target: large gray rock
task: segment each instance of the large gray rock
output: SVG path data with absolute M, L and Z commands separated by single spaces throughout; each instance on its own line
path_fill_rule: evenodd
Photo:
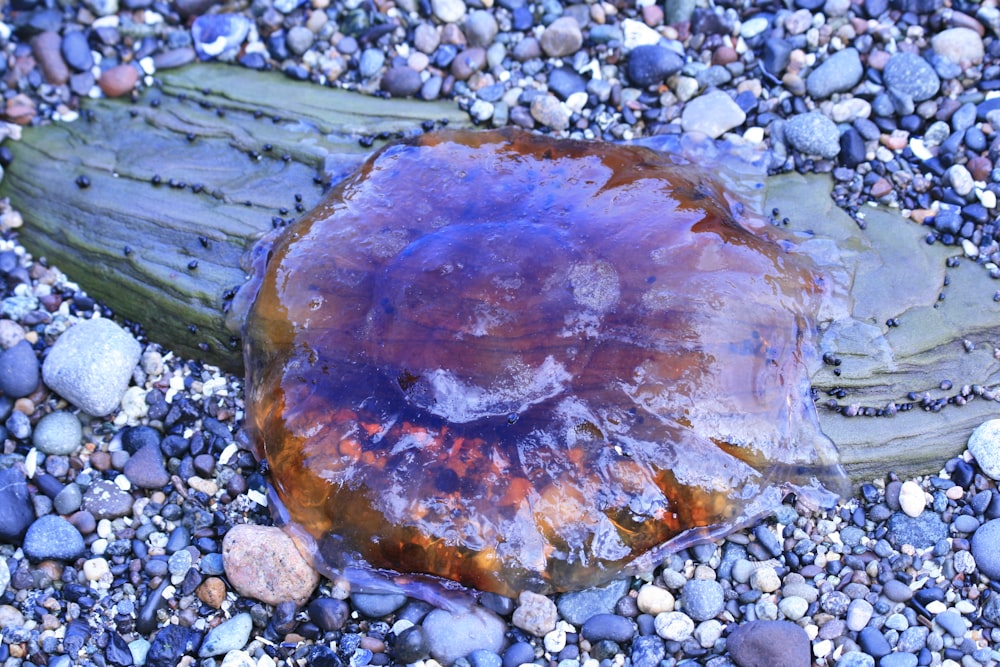
M 94 416 L 106 416 L 119 407 L 141 353 L 141 346 L 130 334 L 109 319 L 98 318 L 80 322 L 63 333 L 51 348 L 42 368 L 43 381 L 48 387 L 85 412 Z

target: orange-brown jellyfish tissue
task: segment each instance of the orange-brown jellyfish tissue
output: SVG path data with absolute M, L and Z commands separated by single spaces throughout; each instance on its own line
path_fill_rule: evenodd
M 273 241 L 245 326 L 247 431 L 269 466 L 280 510 L 322 571 L 429 575 L 512 596 L 521 590 L 562 591 L 594 585 L 655 561 L 658 556 L 733 529 L 777 506 L 789 488 L 818 496 L 821 482 L 835 488 L 842 478 L 833 444 L 819 431 L 809 385 L 814 315 L 823 296 L 822 278 L 780 232 L 765 221 L 736 216 L 710 173 L 644 148 L 553 139 L 511 131 L 434 133 L 388 146 L 329 194 L 324 203 Z

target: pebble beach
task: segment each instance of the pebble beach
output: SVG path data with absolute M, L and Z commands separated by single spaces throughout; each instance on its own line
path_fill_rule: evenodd
M 171 352 L 168 341 L 147 341 L 139 328 L 114 319 L 114 305 L 95 302 L 73 279 L 17 244 L 17 229 L 31 223 L 31 212 L 0 204 L 0 665 L 117 666 L 425 665 L 602 667 L 835 665 L 840 667 L 997 664 L 1000 656 L 1000 421 L 988 421 L 968 437 L 967 451 L 924 478 L 903 479 L 888 471 L 827 512 L 812 512 L 789 501 L 772 517 L 720 541 L 683 550 L 648 575 L 577 592 L 512 599 L 485 593 L 471 610 L 447 611 L 401 595 L 360 594 L 314 573 L 267 513 L 264 477 L 240 437 L 243 379 Z M 1000 278 L 1000 11 L 993 1 L 895 0 L 561 2 L 557 0 L 252 0 L 11 0 L 0 7 L 0 166 L 13 168 L 9 146 L 28 124 L 75 122 L 84 97 L 125 97 L 156 83 L 157 73 L 202 60 L 279 71 L 293 79 L 385 96 L 451 100 L 481 127 L 513 126 L 563 137 L 610 141 L 689 133 L 767 148 L 771 170 L 831 173 L 835 203 L 862 221 L 869 203 L 892 207 L 925 231 L 924 241 L 954 248 L 953 260 L 979 264 L 985 281 Z

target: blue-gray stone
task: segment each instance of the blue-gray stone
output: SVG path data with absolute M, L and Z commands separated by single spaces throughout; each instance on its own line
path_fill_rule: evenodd
M 476 649 L 470 653 L 467 657 L 470 667 L 501 667 L 503 663 L 501 657 L 494 652 L 483 649 Z
M 370 79 L 379 73 L 385 61 L 385 55 L 381 49 L 370 48 L 364 50 L 359 59 L 359 73 L 363 79 Z
M 59 492 L 53 500 L 53 506 L 56 512 L 61 515 L 67 515 L 71 514 L 80 508 L 82 501 L 82 492 L 78 484 L 72 483 L 67 483 Z
M 351 600 L 354 606 L 361 614 L 370 618 L 380 618 L 389 614 L 400 608 L 405 604 L 407 599 L 405 595 L 401 594 L 377 594 L 355 593 L 351 595 Z
M 655 634 L 638 636 L 632 643 L 631 652 L 631 659 L 633 667 L 659 667 L 660 663 L 665 658 L 665 646 L 663 640 Z
M 450 612 L 443 609 L 436 609 L 430 612 L 423 621 L 422 626 L 427 638 L 432 657 L 442 664 L 450 664 L 478 649 L 484 649 L 498 654 L 505 643 L 506 623 L 496 615 L 482 607 L 474 606 L 465 611 Z
M 70 455 L 80 447 L 83 435 L 82 425 L 78 417 L 71 413 L 64 411 L 56 411 L 46 415 L 39 420 L 34 429 L 32 436 L 33 445 L 40 451 L 48 455 Z
M 994 580 L 1000 579 L 1000 519 L 994 519 L 985 523 L 976 530 L 971 539 L 971 552 L 978 567 L 982 573 Z
M 876 658 L 881 658 L 891 652 L 891 646 L 881 632 L 877 629 L 873 627 L 867 627 L 858 632 L 858 643 L 863 650 L 868 654 Z
M 835 93 L 847 91 L 854 87 L 861 80 L 863 73 L 863 67 L 857 50 L 852 47 L 837 52 L 828 58 L 818 67 L 809 74 L 806 80 L 806 85 L 809 95 L 816 99 L 824 99 Z
M 196 631 L 180 625 L 169 624 L 159 630 L 153 639 L 146 657 L 146 667 L 176 667 L 184 655 L 195 653 L 201 641 L 201 635 Z
M 23 339 L 0 354 L 0 391 L 12 398 L 19 398 L 31 394 L 38 385 L 40 376 L 38 359 L 30 343 Z
M 633 84 L 640 87 L 645 87 L 661 83 L 669 76 L 681 70 L 684 65 L 684 57 L 674 51 L 661 45 L 643 45 L 633 48 L 629 55 L 627 67 L 627 74 Z
M 918 663 L 918 659 L 916 655 L 909 653 L 894 652 L 887 655 L 882 658 L 879 663 L 879 667 L 916 667 Z
M 891 543 L 897 546 L 909 544 L 919 549 L 927 548 L 933 545 L 939 540 L 947 536 L 948 527 L 935 512 L 924 511 L 916 519 L 901 512 L 894 513 L 888 520 L 888 538 Z
M 83 496 L 82 507 L 91 513 L 97 519 L 112 519 L 127 515 L 131 512 L 133 500 L 131 495 L 116 485 L 112 480 L 97 480 L 88 487 Z
M 960 515 L 954 518 L 953 526 L 957 532 L 968 533 L 974 533 L 979 527 L 979 521 L 974 516 L 968 515 Z
M 609 640 L 621 643 L 631 640 L 635 633 L 635 629 L 631 621 L 627 618 L 613 614 L 596 614 L 586 621 L 581 629 L 582 636 L 593 643 L 603 640 Z
M 570 68 L 566 67 L 554 68 L 549 74 L 548 81 L 548 86 L 549 90 L 562 100 L 566 100 L 572 94 L 586 91 L 586 83 L 581 75 Z
M 502 659 L 502 667 L 519 667 L 520 665 L 533 662 L 535 657 L 533 644 L 522 641 L 520 642 L 515 642 L 504 651 Z
M 232 650 L 237 650 L 242 648 L 246 645 L 253 627 L 252 618 L 248 612 L 244 612 L 233 617 L 210 630 L 202 643 L 198 653 L 199 657 L 208 657 L 222 655 Z
M 350 609 L 346 602 L 337 599 L 321 597 L 314 600 L 309 604 L 308 609 L 310 620 L 324 632 L 330 632 L 340 630 L 346 623 L 350 615 Z M 413 662 L 427 656 L 426 651 L 423 654 L 405 662 Z M 400 642 L 397 639 L 397 650 Z
M 12 468 L 0 469 L 0 542 L 13 543 L 19 543 L 34 519 L 34 513 L 30 498 L 26 480 L 21 472 Z
M 687 615 L 696 621 L 703 621 L 716 617 L 722 610 L 725 602 L 723 588 L 719 582 L 712 580 L 689 580 L 684 585 L 681 593 L 682 609 Z
M 883 592 L 892 602 L 908 602 L 913 596 L 913 592 L 911 588 L 903 582 L 896 579 L 888 579 L 883 586 Z
M 953 611 L 945 611 L 938 614 L 934 617 L 934 621 L 940 625 L 944 630 L 954 637 L 961 638 L 965 635 L 966 629 L 966 624 L 961 615 Z
M 562 618 L 574 625 L 581 626 L 591 617 L 600 613 L 613 613 L 616 604 L 619 599 L 628 593 L 629 585 L 628 580 L 617 580 L 601 587 L 595 587 L 563 594 L 557 599 L 557 608 Z
M 826 158 L 836 157 L 840 151 L 840 135 L 836 125 L 829 118 L 818 112 L 810 112 L 791 117 L 784 125 L 784 133 L 785 141 L 793 148 L 801 153 L 808 155 L 815 155 Z
M 875 659 L 868 654 L 856 651 L 852 651 L 843 654 L 837 662 L 835 667 L 875 667 Z
M 896 95 L 911 99 L 915 102 L 927 100 L 937 94 L 940 87 L 940 80 L 933 68 L 928 62 L 918 55 L 906 52 L 898 52 L 889 59 L 883 70 L 883 81 L 890 92 Z
M 25 535 L 23 543 L 23 550 L 30 560 L 37 561 L 49 559 L 65 561 L 72 561 L 81 556 L 85 550 L 85 546 L 83 538 L 79 531 L 65 519 L 56 515 L 45 515 L 35 520 L 29 527 Z
M 921 626 L 911 626 L 902 632 L 897 643 L 897 650 L 910 653 L 916 653 L 923 649 L 926 645 L 927 638 L 930 632 L 928 628 Z
M 740 624 L 728 637 L 726 646 L 734 662 L 742 667 L 765 665 L 810 665 L 811 659 L 810 638 L 801 627 L 789 621 L 756 621 Z
M 64 59 L 71 68 L 77 71 L 89 71 L 94 65 L 94 60 L 90 47 L 82 30 L 69 30 L 63 35 L 60 46 L 60 49 Z

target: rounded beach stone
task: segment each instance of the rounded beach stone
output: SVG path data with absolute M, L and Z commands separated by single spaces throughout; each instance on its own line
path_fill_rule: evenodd
M 27 557 L 33 561 L 52 559 L 64 561 L 73 561 L 84 553 L 85 547 L 83 538 L 79 531 L 64 518 L 54 515 L 46 515 L 35 520 L 27 530 L 22 547 Z
M 978 64 L 982 62 L 984 57 L 984 42 L 977 32 L 967 27 L 955 27 L 939 32 L 931 38 L 931 45 L 935 54 L 957 64 L 964 62 L 972 64 Z
M 713 580 L 691 580 L 684 584 L 681 598 L 684 612 L 693 619 L 697 621 L 703 621 L 713 618 L 722 611 L 724 604 L 724 592 L 720 583 Z
M 499 654 L 504 645 L 506 626 L 503 620 L 488 610 L 480 606 L 472 606 L 466 610 L 451 612 L 441 609 L 435 609 L 427 615 L 422 625 L 432 656 L 443 665 L 451 664 L 477 650 L 486 650 Z
M 555 603 L 547 597 L 530 591 L 522 591 L 518 599 L 518 606 L 513 613 L 512 620 L 513 625 L 537 637 L 541 637 L 554 629 L 558 618 L 558 612 Z
M 90 513 L 97 519 L 112 519 L 127 515 L 132 511 L 133 500 L 131 495 L 116 485 L 112 480 L 97 480 L 89 486 L 83 496 L 82 503 L 82 508 Z
M 207 657 L 223 655 L 233 650 L 238 650 L 244 647 L 248 640 L 253 627 L 252 618 L 249 612 L 243 612 L 216 626 L 207 634 L 198 652 L 199 657 Z
M 80 446 L 83 435 L 81 422 L 74 414 L 64 411 L 56 411 L 44 416 L 36 425 L 32 435 L 33 445 L 40 451 L 48 455 L 68 455 L 74 452 Z
M 98 84 L 104 94 L 109 97 L 119 97 L 127 94 L 133 90 L 139 78 L 139 71 L 131 65 L 127 64 L 123 64 L 112 67 L 101 73 Z
M 816 155 L 826 158 L 836 157 L 840 151 L 840 143 L 839 132 L 836 125 L 829 118 L 818 112 L 810 112 L 795 116 L 787 121 L 784 126 L 785 140 L 796 150 L 807 155 Z
M 274 605 L 290 600 L 301 606 L 306 602 L 319 581 L 319 575 L 300 554 L 292 539 L 278 527 L 239 524 L 230 529 L 223 540 L 223 561 L 226 574 L 232 586 L 241 595 Z
M 129 333 L 110 320 L 98 318 L 80 322 L 66 330 L 51 347 L 42 367 L 42 379 L 49 388 L 88 414 L 99 417 L 108 415 L 118 407 L 140 357 L 142 347 Z
M 733 100 L 727 93 L 716 89 L 693 99 L 686 105 L 682 113 L 681 121 L 684 132 L 698 132 L 715 139 L 721 136 L 726 132 L 741 125 L 746 119 L 746 114 Z
M 170 476 L 165 467 L 163 456 L 159 444 L 154 442 L 145 445 L 135 452 L 125 464 L 122 470 L 131 483 L 140 489 L 154 489 L 161 488 L 170 482 Z
M 924 492 L 920 485 L 913 481 L 906 481 L 901 485 L 899 496 L 899 502 L 901 510 L 910 517 L 918 517 L 923 511 L 925 507 L 925 501 Z
M 994 480 L 1000 480 L 1000 419 L 993 419 L 983 423 L 973 431 L 968 440 L 967 446 L 970 453 L 975 459 L 984 474 Z
M 674 51 L 657 44 L 636 46 L 630 53 L 627 68 L 628 78 L 637 86 L 644 87 L 661 83 L 669 76 L 681 70 L 684 65 L 684 57 Z
M 571 55 L 580 49 L 583 39 L 579 24 L 575 19 L 569 16 L 563 16 L 552 22 L 543 32 L 539 38 L 540 45 L 546 55 L 557 58 Z
M 0 542 L 19 542 L 32 522 L 34 514 L 25 477 L 19 470 L 12 468 L 0 469 Z
M 12 398 L 20 398 L 31 394 L 39 384 L 39 363 L 31 344 L 26 340 L 21 340 L 0 355 L 0 391 Z
M 850 90 L 861 80 L 863 73 L 863 67 L 857 50 L 852 47 L 841 50 L 830 57 L 808 75 L 806 82 L 806 86 L 810 96 L 817 99 L 824 99 L 835 93 Z
M 726 646 L 733 661 L 740 667 L 773 667 L 777 665 L 811 665 L 810 641 L 806 631 L 796 624 L 788 621 L 752 621 L 739 626 L 728 636 Z
M 883 80 L 890 92 L 910 98 L 916 102 L 924 101 L 934 96 L 940 87 L 940 79 L 932 67 L 923 58 L 918 55 L 906 52 L 898 52 L 890 58 L 883 70 Z
M 645 584 L 640 589 L 636 600 L 638 608 L 641 612 L 655 616 L 661 613 L 673 611 L 675 602 L 675 598 L 668 590 L 652 584 Z
M 985 523 L 976 530 L 971 541 L 971 552 L 982 574 L 984 574 L 994 580 L 1000 580 L 1000 519 L 995 519 Z

